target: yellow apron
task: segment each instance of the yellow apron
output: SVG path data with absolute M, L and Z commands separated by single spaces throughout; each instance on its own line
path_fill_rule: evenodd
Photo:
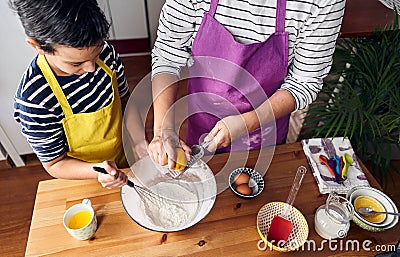
M 113 72 L 100 58 L 96 62 L 111 78 L 113 93 L 113 101 L 107 106 L 94 112 L 88 113 L 82 113 L 74 114 L 70 106 L 62 89 L 43 55 L 39 55 L 37 63 L 47 81 L 56 97 L 62 109 L 65 116 L 62 122 L 66 137 L 68 142 L 69 148 L 68 156 L 88 162 L 101 162 L 105 160 L 110 160 L 115 162 L 120 169 L 128 166 L 123 150 L 122 135 L 122 108 L 119 99 L 118 86 L 115 69 Z

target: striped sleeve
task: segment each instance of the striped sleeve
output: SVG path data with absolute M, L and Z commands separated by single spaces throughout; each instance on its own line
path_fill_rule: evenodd
M 295 110 L 304 108 L 315 100 L 323 85 L 323 79 L 329 72 L 332 62 L 332 58 L 344 11 L 345 0 L 286 0 L 286 7 L 285 31 L 289 33 L 289 45 L 288 72 L 280 90 L 286 90 L 290 92 L 295 100 Z M 210 0 L 167 0 L 161 12 L 157 34 L 157 38 L 152 53 L 152 76 L 162 73 L 167 73 L 179 75 L 181 68 L 186 65 L 187 61 L 190 56 L 192 44 L 201 23 L 203 13 L 209 10 Z M 248 44 L 258 42 L 264 42 L 275 30 L 275 20 L 276 1 L 254 0 L 250 1 L 242 0 L 219 0 L 215 18 L 233 35 L 235 40 L 243 44 Z
M 68 151 L 68 148 L 61 121 L 60 113 L 56 114 L 52 109 L 46 108 L 38 103 L 31 102 L 17 94 L 14 103 L 14 117 L 17 122 L 19 122 L 22 128 L 22 133 L 27 139 L 38 158 L 41 162 L 48 162 L 62 155 Z
M 180 68 L 186 65 L 187 60 L 190 55 L 191 40 L 193 35 L 196 14 L 193 6 L 190 1 L 184 0 L 167 0 L 161 11 L 158 30 L 157 33 L 157 38 L 152 51 L 152 77 L 160 73 L 167 73 L 174 74 L 179 76 Z
M 296 110 L 303 109 L 315 100 L 323 85 L 323 78 L 329 73 L 332 62 L 332 58 L 335 48 L 336 40 L 339 33 L 345 6 L 345 0 L 339 1 L 321 1 L 305 24 L 305 26 L 297 38 L 295 43 L 292 61 L 289 64 L 288 74 L 281 88 L 289 91 L 294 97 L 296 104 Z
M 124 71 L 124 67 L 120 59 L 120 57 L 118 53 L 112 45 L 108 43 L 105 44 L 110 48 L 111 51 L 103 51 L 109 54 L 108 55 L 105 59 L 105 62 L 111 69 L 116 70 L 116 73 L 118 85 L 119 94 L 120 98 L 123 98 L 129 95 L 129 89 L 127 81 L 125 75 Z

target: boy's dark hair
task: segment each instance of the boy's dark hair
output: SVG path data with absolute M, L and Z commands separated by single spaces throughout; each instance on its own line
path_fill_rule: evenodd
M 58 44 L 75 48 L 84 48 L 92 46 L 101 46 L 103 42 L 108 36 L 110 25 L 101 9 L 100 9 L 96 0 L 9 0 L 10 8 L 18 14 L 25 32 L 27 36 L 32 38 L 39 42 L 41 49 L 48 53 L 54 53 L 54 45 Z

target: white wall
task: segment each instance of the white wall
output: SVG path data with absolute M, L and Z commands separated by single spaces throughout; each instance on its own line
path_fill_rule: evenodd
M 150 33 L 150 37 L 151 47 L 152 47 L 155 41 L 156 37 L 160 12 L 165 2 L 165 0 L 146 0 L 148 5 L 148 9 L 149 17 L 148 16 L 149 21 Z
M 147 3 L 148 19 L 150 31 L 150 37 L 151 47 L 153 46 L 156 36 L 160 12 L 166 0 L 97 0 L 101 9 L 103 10 L 108 20 L 113 22 L 110 31 L 110 39 L 121 39 L 144 38 L 148 36 L 147 26 L 146 22 L 145 3 Z
M 33 152 L 26 140 L 22 135 L 20 131 L 21 129 L 20 125 L 13 120 L 13 109 L 14 95 L 19 83 L 21 77 L 31 60 L 35 56 L 35 52 L 25 41 L 25 35 L 16 14 L 15 14 L 9 9 L 7 0 L 0 0 L 0 15 L 1 19 L 0 24 L 0 31 L 1 35 L 0 44 L 0 48 L 2 60 L 0 63 L 0 70 L 1 74 L 0 79 L 0 124 L 8 138 L 12 143 L 16 151 L 20 154 L 27 154 Z
M 145 12 L 145 0 L 97 0 L 101 9 L 103 10 L 108 20 L 111 21 L 110 39 L 124 39 L 147 38 L 147 32 Z

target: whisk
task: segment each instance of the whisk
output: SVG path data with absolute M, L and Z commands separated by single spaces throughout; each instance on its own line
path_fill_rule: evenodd
M 148 200 L 154 203 L 158 203 L 162 201 L 162 198 L 158 195 L 154 193 L 148 189 L 137 185 L 132 182 L 129 179 L 127 185 L 135 190 L 141 199 L 145 202 Z M 93 166 L 92 169 L 97 172 L 105 174 L 109 174 L 105 169 L 101 167 Z

